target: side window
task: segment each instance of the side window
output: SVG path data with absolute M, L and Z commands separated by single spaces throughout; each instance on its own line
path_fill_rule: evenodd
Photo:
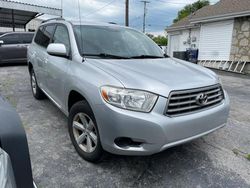
M 68 31 L 66 27 L 64 26 L 59 25 L 59 26 L 56 27 L 56 28 L 52 42 L 53 43 L 59 43 L 64 44 L 68 53 L 70 52 L 70 41 Z
M 42 26 L 40 27 L 39 27 L 34 40 L 36 42 L 34 43 L 38 43 L 37 44 L 42 46 L 43 35 L 43 31 L 44 27 Z
M 1 37 L 1 40 L 5 41 L 4 42 L 4 44 L 19 44 L 20 42 L 18 34 L 11 33 L 6 35 L 5 35 Z
M 35 39 L 35 42 L 40 45 L 46 48 L 47 48 L 47 47 L 49 44 L 51 37 L 53 34 L 54 29 L 54 25 L 50 25 L 46 26 L 43 26 L 38 29 Z
M 24 33 L 26 34 L 21 34 L 21 42 L 25 44 L 27 44 L 31 43 L 34 35 L 33 33 Z

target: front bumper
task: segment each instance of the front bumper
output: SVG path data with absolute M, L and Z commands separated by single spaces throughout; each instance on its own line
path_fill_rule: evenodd
M 164 115 L 164 110 L 166 105 L 167 99 L 160 96 L 152 112 L 148 113 L 135 112 L 117 108 L 108 104 L 95 105 L 94 112 L 98 126 L 101 141 L 103 149 L 111 153 L 125 155 L 150 155 L 164 150 L 170 147 L 184 143 L 200 137 L 210 133 L 226 125 L 229 112 L 229 97 L 225 91 L 225 98 L 221 104 L 212 108 L 186 115 L 175 117 L 169 117 Z M 127 137 L 133 139 L 131 140 L 142 142 L 142 144 L 138 146 L 132 146 L 120 147 L 115 144 L 114 140 L 120 137 Z

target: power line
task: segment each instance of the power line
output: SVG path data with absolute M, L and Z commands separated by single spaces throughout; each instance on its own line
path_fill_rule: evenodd
M 90 16 L 88 15 L 92 15 L 101 10 L 110 5 L 117 0 L 114 0 L 108 3 L 102 7 L 84 16 L 85 17 Z
M 137 20 L 141 18 L 142 18 L 143 15 L 139 15 L 141 16 L 137 16 L 130 20 L 130 23 L 132 23 Z

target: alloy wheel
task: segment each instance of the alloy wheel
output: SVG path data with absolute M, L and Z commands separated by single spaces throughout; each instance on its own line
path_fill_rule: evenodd
M 79 147 L 85 152 L 88 153 L 90 153 L 94 151 L 97 145 L 98 139 L 97 130 L 95 125 L 93 121 L 87 114 L 83 113 L 79 113 L 74 116 L 73 121 L 72 128 L 73 126 L 73 132 L 74 138 Z
M 36 94 L 37 86 L 36 82 L 36 78 L 34 72 L 32 72 L 31 79 L 31 85 L 33 93 Z

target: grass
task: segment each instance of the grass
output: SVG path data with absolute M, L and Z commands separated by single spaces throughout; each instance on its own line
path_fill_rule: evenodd
M 6 98 L 10 103 L 10 104 L 16 108 L 17 106 L 17 101 L 14 97 L 8 96 L 6 96 Z
M 250 161 L 250 154 L 247 154 L 246 157 L 246 159 Z
M 232 150 L 234 154 L 238 156 L 239 155 L 245 158 L 250 161 L 250 153 L 247 153 L 239 150 L 235 148 L 235 149 Z

